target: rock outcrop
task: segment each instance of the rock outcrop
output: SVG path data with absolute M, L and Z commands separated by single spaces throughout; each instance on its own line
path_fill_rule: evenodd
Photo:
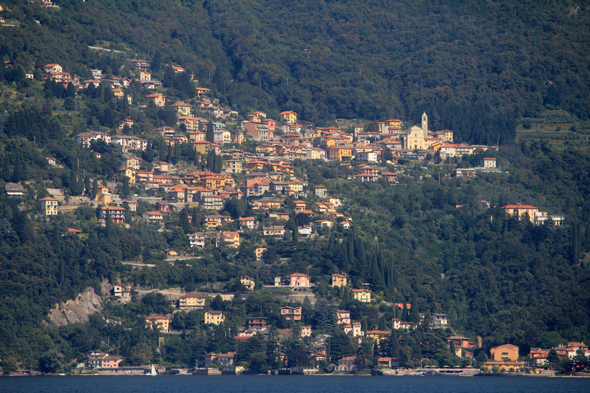
M 89 316 L 94 313 L 102 311 L 103 298 L 101 296 L 97 295 L 92 287 L 88 287 L 84 292 L 78 295 L 75 299 L 71 299 L 65 302 L 58 303 L 50 310 L 49 317 L 52 322 L 59 326 L 64 326 L 72 323 L 81 322 L 86 322 L 89 320 Z M 110 289 L 108 284 L 103 283 L 102 287 L 103 293 L 107 293 Z

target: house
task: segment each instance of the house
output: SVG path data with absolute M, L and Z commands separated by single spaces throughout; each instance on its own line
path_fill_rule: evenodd
M 146 328 L 158 329 L 163 332 L 168 332 L 169 330 L 169 324 L 170 320 L 166 317 L 162 316 L 150 316 L 145 319 L 146 323 Z
M 169 203 L 167 201 L 163 200 L 156 202 L 155 206 L 157 211 L 158 211 L 161 213 L 169 213 L 170 211 Z
M 125 302 L 131 300 L 131 297 L 132 285 L 126 284 L 118 284 L 113 286 L 113 295 L 121 299 L 121 301 Z
M 297 113 L 296 113 L 292 111 L 284 111 L 279 114 L 281 120 L 283 120 L 287 122 L 287 123 L 294 124 L 297 122 Z
M 317 220 L 313 222 L 313 224 L 314 226 L 320 229 L 327 228 L 329 229 L 330 228 L 333 226 L 333 222 L 332 222 L 328 220 Z
M 380 357 L 379 359 L 378 357 L 378 366 L 381 367 L 391 368 L 398 367 L 402 364 L 399 358 L 384 357 Z
M 286 318 L 288 320 L 300 321 L 301 319 L 302 307 L 292 307 L 286 306 L 281 308 L 281 316 Z
M 256 282 L 254 281 L 256 280 L 248 276 L 247 276 L 240 278 L 240 281 L 243 287 L 245 287 L 248 291 L 252 291 L 255 287 Z
M 355 175 L 354 177 L 356 181 L 365 182 L 375 182 L 379 180 L 379 176 L 378 175 L 364 174 L 357 174 L 359 175 Z
M 342 274 L 332 274 L 331 286 L 333 287 L 337 287 L 346 286 L 347 284 L 347 276 Z
M 336 367 L 334 371 L 336 372 L 347 373 L 353 373 L 358 370 L 358 365 L 360 361 L 360 358 L 356 356 L 352 356 L 348 357 L 344 357 L 338 361 L 339 363 L 337 367 Z
M 8 197 L 15 198 L 19 198 L 23 197 L 24 193 L 24 188 L 21 184 L 13 183 L 7 183 L 5 186 L 5 190 L 7 194 Z
M 459 354 L 461 349 L 466 348 L 471 348 L 475 346 L 475 345 L 472 341 L 471 343 L 467 337 L 459 336 L 451 336 L 447 338 L 447 343 L 450 348 L 450 344 L 453 343 L 454 347 L 459 350 Z
M 224 316 L 222 311 L 215 311 L 211 310 L 207 312 L 206 311 L 204 318 L 204 323 L 207 324 L 212 324 L 219 325 L 225 321 L 225 316 Z
M 234 359 L 237 353 L 233 352 L 231 352 L 224 354 L 219 354 L 213 353 L 205 355 L 205 365 L 212 364 L 212 363 L 216 364 L 220 366 L 232 366 L 234 363 Z
M 165 105 L 165 96 L 161 94 L 157 93 L 155 93 L 148 95 L 146 98 L 152 101 L 156 106 L 160 107 L 164 107 Z
M 201 309 L 205 307 L 205 296 L 190 293 L 185 295 L 180 296 L 177 302 L 177 307 L 182 310 Z
M 293 273 L 289 276 L 290 278 L 290 286 L 293 287 L 309 287 L 310 285 L 309 277 L 305 274 L 301 273 Z
M 349 158 L 352 157 L 352 148 L 348 146 L 342 145 L 335 145 L 327 148 L 327 153 L 328 159 L 341 161 L 345 158 Z
M 386 181 L 392 183 L 398 183 L 398 174 L 391 172 L 387 172 L 382 174 L 382 178 Z
M 177 117 L 184 116 L 190 116 L 191 114 L 191 106 L 181 101 L 179 101 L 169 106 L 172 108 L 177 112 Z
M 319 197 L 320 198 L 324 198 L 326 195 L 327 191 L 326 187 L 322 185 L 319 185 L 315 187 L 315 195 Z
M 91 368 L 102 369 L 107 368 L 109 369 L 118 368 L 120 363 L 125 359 L 120 356 L 111 356 L 106 353 L 91 353 L 88 357 L 88 359 L 86 363 L 86 367 Z
M 264 123 L 258 123 L 248 122 L 243 125 L 244 130 L 254 139 L 257 141 L 268 141 L 272 139 L 274 135 L 274 131 L 270 129 L 268 125 Z
M 284 236 L 285 232 L 284 226 L 280 225 L 277 225 L 273 226 L 263 226 L 263 235 L 266 236 Z
M 302 326 L 300 329 L 300 337 L 311 337 L 312 331 L 312 330 L 311 326 Z
M 390 331 L 376 330 L 366 331 L 366 336 L 367 338 L 371 338 L 375 341 L 378 346 L 382 340 L 386 340 L 390 337 L 392 332 Z
M 409 322 L 402 321 L 396 318 L 392 318 L 392 329 L 399 330 L 409 330 L 414 328 L 416 324 L 412 324 Z
M 256 259 L 257 261 L 264 260 L 266 259 L 267 253 L 267 248 L 256 248 L 255 251 Z
M 163 219 L 163 215 L 161 212 L 155 211 L 145 211 L 143 215 L 143 219 L 148 222 L 155 222 L 162 221 Z
M 123 223 L 125 220 L 125 208 L 121 207 L 113 206 L 108 206 L 104 207 L 99 207 L 99 221 L 106 223 L 107 214 L 108 215 L 112 223 Z
M 255 229 L 256 227 L 255 218 L 253 217 L 241 217 L 240 219 L 239 217 L 240 228 L 242 228 Z
M 126 176 L 129 180 L 129 184 L 135 184 L 136 182 L 136 170 L 133 168 L 128 167 L 124 167 L 119 169 L 119 177 L 122 181 Z
M 231 248 L 239 248 L 240 242 L 240 237 L 238 232 L 222 231 L 224 232 L 218 232 L 213 239 L 215 243 L 218 248 L 226 247 Z
M 508 216 L 515 217 L 520 220 L 528 216 L 529 221 L 533 222 L 535 215 L 539 210 L 538 207 L 533 206 L 529 205 L 523 205 L 519 203 L 515 205 L 509 205 L 501 207 L 505 212 Z
M 205 236 L 203 233 L 195 232 L 196 233 L 189 234 L 187 235 L 189 242 L 191 248 L 204 248 L 205 246 Z
M 206 97 L 210 95 L 211 91 L 211 90 L 207 88 L 197 87 L 196 88 L 197 96 L 201 98 L 202 97 Z
M 484 162 L 484 168 L 496 168 L 496 159 L 494 158 L 483 158 Z
M 548 361 L 549 360 L 547 360 L 550 349 L 532 348 L 530 350 L 529 356 L 531 364 L 531 366 L 536 367 L 545 365 Z
M 267 318 L 265 317 L 249 317 L 248 320 L 247 325 L 249 330 L 256 331 L 263 331 L 267 329 Z
M 52 72 L 55 73 L 59 73 L 63 72 L 63 68 L 58 64 L 52 63 L 53 64 L 48 64 L 44 66 L 44 72 L 48 73 Z
M 342 324 L 349 325 L 351 324 L 350 311 L 346 310 L 337 310 L 337 324 Z
M 505 344 L 500 346 L 496 347 L 490 349 L 491 358 L 495 361 L 510 361 L 514 362 L 518 360 L 519 354 L 519 347 L 511 344 Z
M 448 318 L 447 314 L 439 313 L 433 313 L 432 316 L 433 325 L 438 326 L 447 326 L 448 324 Z
M 371 291 L 367 289 L 352 289 L 353 298 L 361 302 L 371 302 Z
M 58 213 L 58 203 L 57 199 L 50 197 L 46 197 L 39 200 L 42 204 L 42 208 L 45 215 L 48 216 L 57 215 Z
M 146 82 L 151 81 L 151 73 L 146 71 L 140 71 L 139 75 L 140 79 L 140 82 Z

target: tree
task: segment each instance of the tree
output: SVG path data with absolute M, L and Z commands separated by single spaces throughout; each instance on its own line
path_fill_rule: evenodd
M 396 329 L 392 329 L 392 332 L 390 336 L 389 343 L 389 356 L 395 358 L 399 357 L 399 343 L 398 334 L 396 331 Z
M 98 183 L 97 178 L 95 178 L 93 179 L 92 196 L 92 200 L 96 200 L 95 199 L 98 193 Z
M 153 57 L 152 58 L 150 66 L 153 73 L 160 73 L 162 58 L 160 50 L 156 50 Z
M 225 201 L 223 211 L 229 212 L 233 219 L 238 219 L 244 216 L 245 212 L 246 212 L 247 208 L 246 202 L 242 199 L 233 198 Z
M 330 304 L 324 299 L 320 299 L 315 303 L 314 316 L 314 324 L 316 329 L 325 332 L 332 332 L 336 324 L 336 310 L 334 306 Z
M 128 176 L 123 176 L 122 187 L 122 191 L 121 191 L 123 196 L 127 197 L 131 194 L 129 182 L 130 180 Z
M 409 322 L 419 323 L 420 321 L 420 315 L 418 307 L 417 297 L 415 291 L 412 297 L 410 313 L 409 320 Z
M 129 360 L 131 364 L 136 365 L 143 365 L 151 363 L 153 356 L 153 351 L 150 345 L 146 343 L 140 343 L 132 348 L 129 354 Z
M 185 233 L 189 233 L 191 230 L 191 225 L 189 221 L 188 212 L 185 207 L 180 213 L 179 216 L 179 225 L 183 230 Z
M 142 158 L 149 163 L 151 163 L 154 159 L 154 155 L 153 150 L 152 143 L 148 141 L 146 149 L 142 154 Z
M 63 355 L 55 350 L 52 349 L 44 353 L 39 360 L 39 367 L 40 371 L 48 373 L 55 373 L 62 369 L 62 363 L 64 359 Z
M 214 129 L 212 121 L 209 121 L 207 125 L 206 132 L 206 138 L 205 136 L 206 141 L 213 143 L 214 143 Z

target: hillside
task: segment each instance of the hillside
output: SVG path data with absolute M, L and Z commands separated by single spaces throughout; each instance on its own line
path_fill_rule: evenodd
M 584 102 L 588 96 L 587 40 L 589 8 L 572 1 L 463 1 L 450 4 L 446 1 L 347 1 L 343 2 L 313 1 L 282 2 L 254 0 L 236 2 L 220 1 L 124 1 L 94 2 L 62 1 L 58 10 L 19 5 L 17 1 L 7 2 L 14 10 L 2 13 L 7 20 L 18 20 L 18 27 L 1 29 L 2 54 L 20 55 L 26 70 L 51 62 L 58 62 L 77 74 L 88 78 L 90 68 L 98 67 L 101 60 L 87 46 L 98 46 L 127 51 L 126 57 L 136 56 L 184 65 L 203 85 L 214 88 L 222 102 L 243 111 L 262 109 L 274 113 L 283 110 L 296 110 L 304 120 L 322 123 L 338 118 L 416 118 L 425 110 L 429 112 L 436 129 L 455 129 L 460 140 L 484 144 L 514 138 L 512 119 L 533 116 L 543 109 L 562 108 L 586 121 L 590 114 Z
M 590 340 L 590 194 L 588 35 L 589 5 L 563 1 L 367 1 L 183 1 L 160 0 L 58 1 L 59 9 L 5 0 L 0 14 L 0 148 L 0 365 L 6 374 L 18 369 L 72 372 L 96 350 L 124 357 L 124 365 L 205 365 L 205 354 L 235 352 L 236 361 L 256 372 L 285 367 L 314 367 L 330 373 L 342 357 L 357 355 L 360 368 L 380 369 L 379 356 L 393 357 L 401 367 L 436 366 L 483 366 L 493 346 L 515 344 L 528 368 L 530 348 L 551 348 Z M 546 365 L 564 373 L 590 365 L 556 353 Z M 169 318 L 171 333 L 145 326 L 149 316 Z M 270 328 L 258 335 L 250 332 L 248 318 L 265 317 Z M 281 310 L 301 300 L 301 320 L 288 320 Z M 472 344 L 453 353 L 449 339 L 464 334 Z M 180 293 L 202 299 L 199 307 L 180 306 Z M 205 312 L 222 312 L 226 319 L 219 325 L 205 322 Z M 518 218 L 506 206 L 519 204 L 536 208 Z M 291 286 L 290 274 L 308 277 L 311 285 Z M 449 326 L 435 326 L 433 314 L 447 314 Z M 345 275 L 349 283 L 340 287 L 333 284 L 333 274 Z M 336 321 L 336 310 L 348 310 L 350 322 Z M 114 289 L 120 284 L 129 288 L 124 302 Z M 346 330 L 356 321 L 365 336 Z M 55 78 L 69 76 L 72 82 L 57 83 Z M 313 337 L 298 337 L 305 326 Z M 407 142 L 414 132 L 421 145 Z M 140 80 L 147 70 L 151 79 Z

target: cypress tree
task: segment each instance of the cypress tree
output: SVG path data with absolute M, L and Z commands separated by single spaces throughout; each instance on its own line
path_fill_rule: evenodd
M 397 358 L 399 355 L 399 341 L 396 330 L 392 328 L 392 332 L 390 337 L 389 348 L 389 356 L 393 358 Z
M 214 130 L 212 121 L 209 121 L 207 125 L 206 132 L 206 141 L 213 143 L 214 141 Z
M 128 197 L 130 194 L 129 177 L 125 176 L 123 177 L 122 192 L 123 196 Z
M 98 192 L 98 183 L 96 178 L 95 177 L 93 181 L 92 196 L 92 200 L 94 200 L 95 199 Z
M 420 316 L 417 299 L 416 293 L 414 292 L 411 303 L 410 316 L 409 318 L 410 322 L 420 323 Z
M 4 180 L 4 181 L 8 182 L 10 181 L 12 176 L 11 177 L 10 161 L 8 155 L 6 154 L 4 158 L 4 163 L 2 171 L 2 176 Z

